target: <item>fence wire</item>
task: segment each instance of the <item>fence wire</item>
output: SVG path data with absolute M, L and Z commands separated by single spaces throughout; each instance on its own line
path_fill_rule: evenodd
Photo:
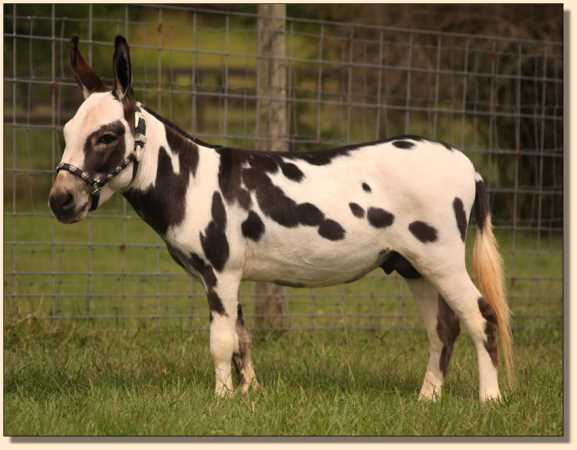
M 58 320 L 101 320 L 112 325 L 179 325 L 187 329 L 205 329 L 208 311 L 200 283 L 188 278 L 170 259 L 163 245 L 119 195 L 81 224 L 70 226 L 59 225 L 47 209 L 47 195 L 63 148 L 61 129 L 82 101 L 67 65 L 70 36 L 79 34 L 82 52 L 110 86 L 113 36 L 124 34 L 131 44 L 136 98 L 192 134 L 214 144 L 254 149 L 260 139 L 257 84 L 257 15 L 179 6 L 121 5 L 4 5 L 4 313 L 8 321 L 30 316 Z M 495 224 L 507 267 L 507 284 L 516 326 L 556 323 L 561 318 L 563 299 L 563 48 L 560 42 L 546 42 L 289 18 L 286 23 L 287 104 L 290 130 L 286 140 L 291 151 L 312 150 L 412 133 L 461 147 L 488 181 Z M 401 277 L 376 271 L 355 284 L 319 289 L 286 289 L 285 327 L 291 329 L 376 329 L 413 327 L 418 321 L 418 312 Z M 248 323 L 253 321 L 253 288 L 245 282 L 240 293 Z

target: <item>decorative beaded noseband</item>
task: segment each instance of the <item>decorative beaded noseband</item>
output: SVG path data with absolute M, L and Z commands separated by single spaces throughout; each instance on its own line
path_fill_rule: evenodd
M 101 190 L 110 180 L 116 176 L 131 163 L 137 163 L 137 155 L 139 148 L 142 150 L 146 142 L 146 125 L 139 108 L 135 112 L 135 143 L 134 152 L 130 153 L 124 160 L 109 173 L 98 177 L 92 177 L 86 171 L 67 163 L 60 163 L 56 168 L 56 174 L 62 169 L 80 178 L 91 187 L 91 204 L 90 211 L 95 210 L 98 206 Z M 136 172 L 134 171 L 133 177 Z

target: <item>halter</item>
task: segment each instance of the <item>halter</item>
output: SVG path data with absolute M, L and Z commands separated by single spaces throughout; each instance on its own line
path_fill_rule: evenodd
M 90 211 L 95 210 L 98 206 L 101 190 L 110 180 L 116 176 L 131 163 L 138 164 L 138 153 L 143 150 L 146 142 L 146 124 L 139 108 L 135 110 L 135 137 L 134 152 L 130 153 L 126 158 L 109 173 L 98 177 L 92 177 L 85 171 L 77 167 L 67 163 L 60 163 L 56 168 L 56 174 L 62 169 L 80 178 L 89 185 L 92 189 L 90 193 L 91 199 L 91 204 Z M 137 170 L 133 170 L 133 180 Z

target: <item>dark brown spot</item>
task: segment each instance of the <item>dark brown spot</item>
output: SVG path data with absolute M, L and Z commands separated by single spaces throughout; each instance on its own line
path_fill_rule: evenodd
M 384 252 L 385 258 L 380 266 L 387 275 L 392 273 L 393 271 L 397 271 L 403 278 L 408 279 L 416 279 L 421 277 L 420 273 L 416 270 L 412 264 L 400 254 L 394 251 L 389 252 Z
M 486 223 L 489 211 L 489 207 L 487 194 L 484 182 L 480 180 L 476 182 L 476 189 L 474 205 L 475 214 L 478 230 L 482 232 Z
M 243 236 L 256 242 L 259 241 L 263 234 L 264 234 L 265 228 L 264 224 L 258 215 L 254 211 L 250 211 L 248 216 L 246 220 L 241 225 Z
M 168 132 L 166 134 L 167 141 L 172 151 L 180 155 L 180 153 L 186 153 L 187 165 L 188 169 L 195 177 L 199 159 L 198 146 L 181 134 Z
M 240 205 L 243 209 L 247 210 L 251 207 L 252 202 L 250 194 L 247 190 L 240 188 L 238 194 L 238 201 Z
M 217 280 L 212 267 L 208 264 L 199 256 L 194 252 L 188 255 L 177 249 L 169 245 L 167 245 L 168 252 L 176 262 L 190 274 L 196 274 L 200 275 L 204 282 L 207 290 L 214 288 L 217 284 Z
M 384 228 L 390 226 L 394 221 L 394 215 L 386 210 L 379 208 L 370 207 L 367 212 L 367 218 L 369 222 L 373 227 L 378 228 Z
M 203 250 L 208 260 L 217 271 L 221 272 L 229 256 L 229 246 L 225 231 L 226 225 L 226 213 L 222 199 L 218 192 L 214 192 L 213 195 L 211 211 L 212 219 L 207 226 L 204 233 L 200 232 L 200 239 Z
M 363 190 L 366 192 L 371 192 L 371 188 L 367 183 L 363 182 L 362 185 Z
M 89 135 L 86 139 L 83 150 L 85 157 L 84 170 L 92 176 L 99 174 L 108 174 L 119 165 L 124 158 L 125 154 L 125 142 L 124 144 L 125 127 L 119 120 L 103 126 Z M 108 139 L 108 143 L 103 142 Z
M 286 227 L 294 227 L 300 224 L 308 226 L 317 226 L 322 224 L 325 216 L 319 208 L 310 203 L 305 203 L 299 204 L 285 194 L 281 188 L 273 184 L 269 176 L 264 172 L 254 167 L 242 170 L 242 179 L 247 189 L 255 192 L 258 204 L 263 213 L 279 224 Z M 328 235 L 337 237 L 338 233 L 333 232 L 335 227 L 328 223 L 327 227 L 331 229 L 327 231 Z
M 438 302 L 437 329 L 437 333 L 443 345 L 440 357 L 439 366 L 444 377 L 446 377 L 449 364 L 452 355 L 454 343 L 456 340 L 460 332 L 460 328 L 459 321 L 452 309 L 448 306 L 443 298 L 439 295 Z
M 458 228 L 463 242 L 465 241 L 467 228 L 467 219 L 464 208 L 462 200 L 460 198 L 456 197 L 453 202 L 453 207 Z
M 215 274 L 211 266 L 205 263 L 205 261 L 196 254 L 191 252 L 190 259 L 190 263 L 193 268 L 202 276 L 208 289 L 213 288 L 217 285 L 217 279 Z
M 494 366 L 497 367 L 498 365 L 497 331 L 497 317 L 492 307 L 481 296 L 478 300 L 479 309 L 483 317 L 486 321 L 485 326 L 485 334 L 486 336 L 485 347 L 490 356 Z
M 299 182 L 303 179 L 304 175 L 302 171 L 294 164 L 285 162 L 281 162 L 281 169 L 284 176 L 294 181 Z
M 221 148 L 217 150 L 220 157 L 218 180 L 220 189 L 225 199 L 229 204 L 236 200 L 239 196 L 243 196 L 243 199 L 238 201 L 242 206 L 247 204 L 247 198 L 246 194 L 241 194 L 242 189 L 240 185 L 241 181 L 240 162 L 236 160 L 240 155 L 229 149 L 225 148 Z
M 324 214 L 314 205 L 310 203 L 302 203 L 297 206 L 296 211 L 299 223 L 303 225 L 312 226 L 317 226 L 321 224 L 324 219 Z
M 359 205 L 357 203 L 352 202 L 348 204 L 350 205 L 349 206 L 353 215 L 358 218 L 363 218 L 365 213 L 364 209 Z
M 251 191 L 268 186 L 269 183 L 272 184 L 269 177 L 258 170 L 254 168 L 246 168 L 242 170 L 242 180 L 247 189 Z
M 345 235 L 345 231 L 341 225 L 335 221 L 330 219 L 325 219 L 320 225 L 318 229 L 319 235 L 329 240 L 333 240 L 334 241 L 343 239 Z
M 274 185 L 267 174 L 255 168 L 251 168 L 242 170 L 242 178 L 246 187 L 250 190 L 256 191 L 256 198 L 262 212 L 280 225 L 287 227 L 293 227 L 297 226 L 299 222 L 296 211 L 297 203 L 292 199 L 285 195 L 284 191 L 279 187 Z
M 213 290 L 209 290 L 207 293 L 207 299 L 209 304 L 209 308 L 212 313 L 217 313 L 221 315 L 227 315 L 225 309 L 221 300 L 217 293 Z
M 129 201 L 139 215 L 160 235 L 164 235 L 169 227 L 179 224 L 184 218 L 186 206 L 185 197 L 191 173 L 195 164 L 196 153 L 191 147 L 178 152 L 180 170 L 178 174 L 174 172 L 171 158 L 164 147 L 160 147 L 158 154 L 158 159 L 156 179 L 154 185 L 144 191 L 131 188 L 124 193 L 125 198 Z
M 433 242 L 437 240 L 437 230 L 433 227 L 424 222 L 420 221 L 415 221 L 410 224 L 408 228 L 413 235 L 420 241 L 424 243 Z
M 257 169 L 257 170 L 274 174 L 278 171 L 278 166 L 280 158 L 273 153 L 263 152 L 259 153 L 251 153 L 247 156 L 251 167 Z
M 242 308 L 239 302 L 237 306 L 237 319 L 235 327 L 239 345 L 238 352 L 234 352 L 233 355 L 232 360 L 240 381 L 241 385 L 246 382 L 244 375 L 245 375 L 244 370 L 250 363 L 251 355 L 251 341 L 250 336 L 244 322 Z
M 414 147 L 416 145 L 415 144 L 409 141 L 403 140 L 396 140 L 398 141 L 393 141 L 392 144 L 393 145 L 398 148 L 405 149 L 409 149 Z
M 329 164 L 336 158 L 349 155 L 349 149 L 344 147 L 343 148 L 327 150 L 319 151 L 314 151 L 305 153 L 295 154 L 296 159 L 302 159 L 310 164 L 320 166 Z
M 401 135 L 390 138 L 386 141 L 389 142 L 399 140 L 410 140 L 418 142 L 420 142 L 424 140 L 424 138 L 420 136 L 416 135 L 407 134 L 405 135 Z
M 188 256 L 181 251 L 169 245 L 167 245 L 168 250 L 173 259 L 190 274 L 197 274 L 203 279 L 210 311 L 211 311 L 210 319 L 212 320 L 212 313 L 214 312 L 222 315 L 226 315 L 226 312 L 220 298 L 214 289 L 217 285 L 217 279 L 212 267 L 208 264 L 199 256 L 195 253 L 192 253 Z
M 240 303 L 238 303 L 237 306 L 237 324 L 243 326 L 245 325 L 244 320 L 242 307 Z

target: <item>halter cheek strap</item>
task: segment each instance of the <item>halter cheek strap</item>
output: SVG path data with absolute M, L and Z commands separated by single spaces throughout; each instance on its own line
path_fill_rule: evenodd
M 67 163 L 60 163 L 56 168 L 56 174 L 62 169 L 80 178 L 90 186 L 91 190 L 90 194 L 91 198 L 91 204 L 90 211 L 94 210 L 98 207 L 101 189 L 112 179 L 115 177 L 131 163 L 135 163 L 131 183 L 136 175 L 136 165 L 140 159 L 146 142 L 146 125 L 139 108 L 135 113 L 135 138 L 134 150 L 118 165 L 109 173 L 95 178 L 85 171 L 77 167 Z

